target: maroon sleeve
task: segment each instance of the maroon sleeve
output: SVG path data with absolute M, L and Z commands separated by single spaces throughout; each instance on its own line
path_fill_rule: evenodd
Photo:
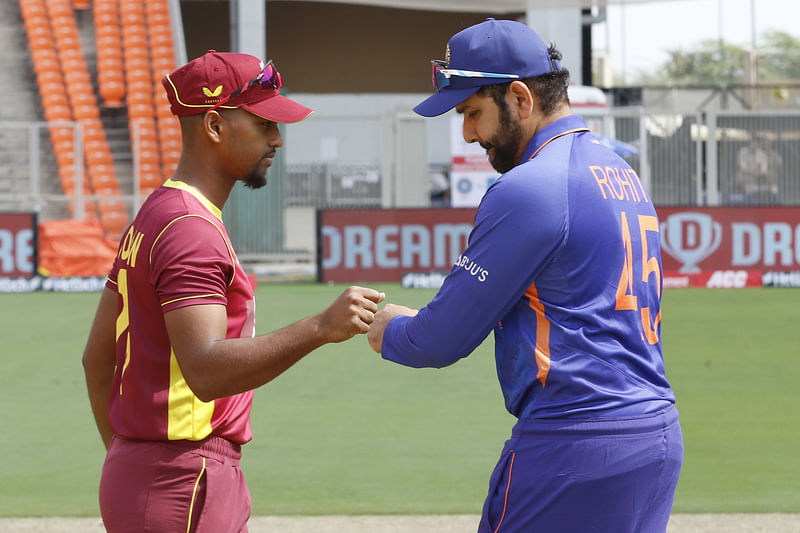
M 222 228 L 210 219 L 196 215 L 187 215 L 172 221 L 160 234 L 153 245 L 150 256 L 150 281 L 155 288 L 164 312 L 185 306 L 211 303 L 227 305 L 226 289 L 234 273 L 233 257 Z

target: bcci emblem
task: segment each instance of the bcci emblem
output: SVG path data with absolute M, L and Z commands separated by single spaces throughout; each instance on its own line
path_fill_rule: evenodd
M 671 215 L 661 224 L 662 242 L 662 248 L 672 256 L 684 265 L 679 270 L 683 273 L 695 273 L 700 271 L 698 264 L 709 256 L 719 247 L 722 236 L 722 226 L 709 215 L 700 213 L 685 212 Z

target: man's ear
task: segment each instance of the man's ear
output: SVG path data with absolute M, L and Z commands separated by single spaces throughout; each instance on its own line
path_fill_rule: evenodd
M 511 83 L 507 93 L 508 102 L 512 109 L 516 110 L 520 119 L 526 119 L 533 113 L 535 102 L 534 97 L 529 88 L 524 82 L 516 80 Z
M 202 119 L 202 128 L 203 132 L 212 142 L 217 143 L 221 142 L 221 136 L 224 125 L 224 119 L 218 111 L 213 110 L 205 113 Z

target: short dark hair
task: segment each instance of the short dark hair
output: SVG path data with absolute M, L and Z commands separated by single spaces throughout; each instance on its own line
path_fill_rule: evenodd
M 526 78 L 519 80 L 525 83 L 536 97 L 540 111 L 548 115 L 554 112 L 561 101 L 569 102 L 567 91 L 569 83 L 569 70 L 562 67 L 561 70 L 538 76 Z M 504 106 L 504 98 L 511 82 L 506 83 L 484 86 L 477 91 L 478 95 L 491 97 L 498 106 Z M 562 56 L 554 45 L 550 44 L 548 51 L 551 62 L 560 61 Z

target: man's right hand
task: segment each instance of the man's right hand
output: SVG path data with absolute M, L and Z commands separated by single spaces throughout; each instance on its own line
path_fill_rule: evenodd
M 385 294 L 370 288 L 351 286 L 338 296 L 328 308 L 318 315 L 320 328 L 328 343 L 341 342 L 350 338 L 357 334 L 363 334 L 368 332 L 378 308 L 378 304 L 385 299 Z

